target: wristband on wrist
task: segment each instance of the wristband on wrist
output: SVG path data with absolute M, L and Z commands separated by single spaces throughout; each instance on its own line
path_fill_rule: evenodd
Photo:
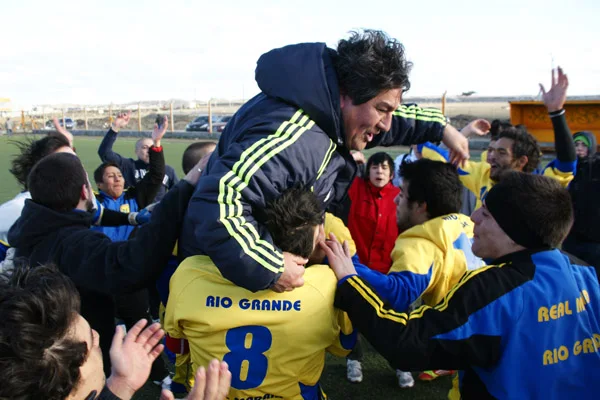
M 128 219 L 129 225 L 133 225 L 134 226 L 138 225 L 137 220 L 136 222 L 136 217 L 138 213 L 136 212 L 132 212 L 128 214 Z
M 556 111 L 550 112 L 549 113 L 550 118 L 553 118 L 565 114 L 565 110 L 563 109 L 561 109 Z

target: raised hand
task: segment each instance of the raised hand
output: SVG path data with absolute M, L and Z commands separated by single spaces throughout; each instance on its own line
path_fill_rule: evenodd
M 114 121 L 112 123 L 112 128 L 117 132 L 121 129 L 128 125 L 129 122 L 131 117 L 131 111 L 126 112 L 128 113 L 122 113 L 118 114 Z
M 54 126 L 57 133 L 62 135 L 68 140 L 70 147 L 73 147 L 73 135 L 69 132 L 67 131 L 65 127 L 61 126 L 59 120 L 55 116 L 52 120 Z
M 549 112 L 558 111 L 562 109 L 566 100 L 568 86 L 569 84 L 567 75 L 563 71 L 561 67 L 558 67 L 557 70 L 552 69 L 551 78 L 551 85 L 550 89 L 547 93 L 542 83 L 539 84 L 543 101 Z
M 161 125 L 155 124 L 154 127 L 152 134 L 152 139 L 154 142 L 154 146 L 156 147 L 160 147 L 160 143 L 162 138 L 163 138 L 166 133 L 168 126 L 168 118 L 165 116 Z
M 486 135 L 489 131 L 491 127 L 490 122 L 484 119 L 476 119 L 472 121 L 460 131 L 464 136 L 468 138 L 474 135 L 478 136 L 482 136 Z
M 112 365 L 111 375 L 107 381 L 107 385 L 111 392 L 123 400 L 131 398 L 137 389 L 142 387 L 149 377 L 152 364 L 165 347 L 159 342 L 165 334 L 159 323 L 155 323 L 144 329 L 148 320 L 142 319 L 135 324 L 125 336 L 122 325 L 117 327 L 110 350 L 110 357 Z

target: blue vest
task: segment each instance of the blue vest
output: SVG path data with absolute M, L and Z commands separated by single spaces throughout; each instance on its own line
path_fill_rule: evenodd
M 129 198 L 126 190 L 117 200 L 101 191 L 97 196 L 97 197 L 101 204 L 107 209 L 125 213 L 135 212 L 139 211 L 138 205 L 135 198 Z M 102 232 L 105 234 L 114 242 L 127 240 L 135 227 L 130 225 L 121 225 L 123 226 L 113 227 L 93 226 L 91 229 Z

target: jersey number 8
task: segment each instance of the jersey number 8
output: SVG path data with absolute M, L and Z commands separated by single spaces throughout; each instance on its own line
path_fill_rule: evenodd
M 225 343 L 230 352 L 224 355 L 223 360 L 228 363 L 232 376 L 231 386 L 239 390 L 256 388 L 261 385 L 267 375 L 268 360 L 264 353 L 270 349 L 272 342 L 272 334 L 265 326 L 243 326 L 235 328 L 229 330 L 225 337 Z

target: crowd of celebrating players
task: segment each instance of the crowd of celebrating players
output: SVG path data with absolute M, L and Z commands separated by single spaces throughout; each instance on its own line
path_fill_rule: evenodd
M 525 127 L 477 118 L 458 132 L 439 110 L 401 102 L 403 93 L 410 88 L 408 63 L 402 44 L 379 31 L 354 32 L 333 50 L 322 43 L 302 43 L 268 51 L 257 61 L 256 80 L 261 92 L 237 111 L 217 142 L 194 141 L 181 157 L 185 177 L 180 180 L 165 160 L 162 142 L 169 120 L 158 120 L 150 137 L 135 142 L 136 159 L 124 157 L 111 149 L 131 115 L 118 113 L 98 150 L 101 163 L 93 174 L 96 192 L 74 148 L 75 137 L 55 121 L 56 131 L 40 139 L 14 142 L 18 149 L 10 170 L 24 190 L 0 208 L 1 269 L 0 274 L 0 399 L 129 399 L 149 379 L 162 387 L 161 400 L 182 392 L 189 399 L 326 399 L 326 389 L 319 384 L 327 352 L 346 358 L 348 381 L 359 384 L 363 378 L 362 353 L 365 339 L 391 364 L 401 388 L 412 388 L 415 382 L 454 374 L 449 399 L 528 399 L 595 398 L 600 380 L 600 212 L 600 165 L 592 132 L 571 133 L 564 110 L 569 80 L 560 68 L 553 72 L 550 87 L 539 86 L 554 130 L 555 159 L 542 165 L 540 145 Z M 491 135 L 490 144 L 479 160 L 470 159 L 468 137 Z M 394 160 L 383 150 L 364 159 L 364 148 L 411 145 L 411 151 Z

